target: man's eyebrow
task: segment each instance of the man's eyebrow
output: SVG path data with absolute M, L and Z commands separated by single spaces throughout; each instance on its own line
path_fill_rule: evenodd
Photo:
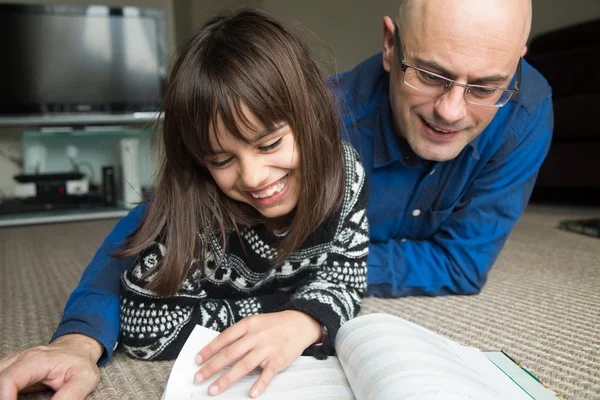
M 422 59 L 416 56 L 414 59 L 417 66 L 431 72 L 437 73 L 445 77 L 455 80 L 456 78 L 456 74 L 452 72 L 437 62 L 435 61 Z M 468 83 L 474 84 L 495 83 L 499 82 L 503 82 L 511 78 L 510 76 L 499 74 L 491 75 L 473 79 Z

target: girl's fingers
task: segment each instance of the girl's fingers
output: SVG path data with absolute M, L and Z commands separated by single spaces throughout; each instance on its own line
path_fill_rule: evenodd
M 232 364 L 243 357 L 253 349 L 255 342 L 251 338 L 245 337 L 229 345 L 208 362 L 196 373 L 195 378 L 196 384 L 205 381 L 221 370 L 225 367 Z
M 209 387 L 208 392 L 211 395 L 218 395 L 230 387 L 234 383 L 251 372 L 256 368 L 264 361 L 268 354 L 267 352 L 255 350 L 248 353 L 245 357 L 240 360 L 230 369 L 220 377 Z
M 273 362 L 269 363 L 269 361 L 264 368 L 259 378 L 251 388 L 249 393 L 249 397 L 256 398 L 263 394 L 276 375 L 280 370 L 272 366 Z
M 221 333 L 207 345 L 196 355 L 195 360 L 196 364 L 201 364 L 211 358 L 221 350 L 235 342 L 243 336 L 244 336 L 245 332 L 239 324 L 234 324 Z

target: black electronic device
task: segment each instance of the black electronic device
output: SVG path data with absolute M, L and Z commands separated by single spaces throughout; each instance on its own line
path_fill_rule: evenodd
M 15 196 L 17 198 L 36 203 L 70 203 L 78 200 L 76 199 L 89 194 L 89 182 L 81 172 L 65 172 L 63 173 L 23 174 L 13 176 L 17 183 L 15 190 Z
M 78 180 L 83 179 L 85 175 L 80 172 L 73 171 L 73 172 L 48 173 L 28 174 L 20 174 L 13 177 L 17 182 L 22 183 L 29 183 L 52 182 L 61 181 Z
M 114 168 L 111 166 L 106 166 L 102 168 L 102 190 L 104 202 L 107 205 L 116 205 L 117 199 L 116 189 L 115 172 Z
M 568 220 L 564 220 L 559 223 L 559 228 L 565 230 L 575 232 L 594 237 L 600 238 L 600 217 L 595 219 Z
M 134 118 L 136 114 L 156 114 L 160 107 L 167 67 L 166 33 L 164 11 L 160 9 L 129 7 L 113 7 L 96 5 L 8 4 L 0 4 L 0 53 L 4 56 L 0 65 L 0 124 L 20 124 L 43 117 L 43 125 L 68 125 L 71 119 L 85 125 L 109 121 L 106 117 L 113 116 L 117 121 L 125 116 Z

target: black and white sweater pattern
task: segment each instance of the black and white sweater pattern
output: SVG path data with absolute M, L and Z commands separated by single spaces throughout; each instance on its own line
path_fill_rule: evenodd
M 225 252 L 216 237 L 212 237 L 209 249 L 204 252 L 203 266 L 195 262 L 177 293 L 171 297 L 160 297 L 145 288 L 155 275 L 155 271 L 147 275 L 149 270 L 160 267 L 160 262 L 167 250 L 161 243 L 156 242 L 140 254 L 133 266 L 122 274 L 121 290 L 120 343 L 132 357 L 149 360 L 175 359 L 196 323 L 219 332 L 250 315 L 288 310 L 298 310 L 310 315 L 327 328 L 328 336 L 322 346 L 310 346 L 303 354 L 323 358 L 334 353 L 334 340 L 340 326 L 358 314 L 366 285 L 366 266 L 369 236 L 366 212 L 367 194 L 364 170 L 355 151 L 349 144 L 344 144 L 346 176 L 346 188 L 340 209 L 323 223 L 280 267 L 272 268 L 271 261 L 275 251 L 273 245 L 281 239 L 267 230 L 262 225 L 243 228 L 240 239 L 232 236 Z

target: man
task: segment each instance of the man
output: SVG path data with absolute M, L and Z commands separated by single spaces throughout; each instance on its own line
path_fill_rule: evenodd
M 370 295 L 389 297 L 419 294 L 477 293 L 485 282 L 487 273 L 529 198 L 537 172 L 548 150 L 552 127 L 551 91 L 545 80 L 521 58 L 525 54 L 531 19 L 531 0 L 403 0 L 395 22 L 386 16 L 383 23 L 384 53 L 375 56 L 335 79 L 352 141 L 362 155 L 371 185 L 369 211 L 371 238 L 368 279 Z M 8 356 L 0 361 L 0 399 L 15 399 L 18 391 L 25 388 L 36 389 L 39 381 L 57 390 L 56 399 L 81 399 L 93 390 L 100 378 L 96 361 L 106 362 L 110 357 L 118 335 L 119 300 L 105 294 L 115 289 L 95 284 L 100 281 L 118 285 L 113 279 L 100 279 L 112 272 L 104 270 L 101 255 L 86 269 L 80 285 L 68 302 L 63 319 L 51 344 Z M 116 243 L 136 226 L 119 226 L 107 240 Z
M 388 16 L 383 20 L 384 51 L 358 65 L 355 69 L 340 76 L 337 82 L 341 98 L 347 103 L 346 122 L 352 142 L 361 153 L 371 187 L 368 213 L 371 240 L 368 270 L 369 294 L 382 297 L 479 293 L 485 282 L 488 272 L 529 199 L 539 169 L 549 148 L 553 123 L 551 91 L 545 79 L 524 60 L 531 19 L 530 0 L 403 0 L 395 23 Z

